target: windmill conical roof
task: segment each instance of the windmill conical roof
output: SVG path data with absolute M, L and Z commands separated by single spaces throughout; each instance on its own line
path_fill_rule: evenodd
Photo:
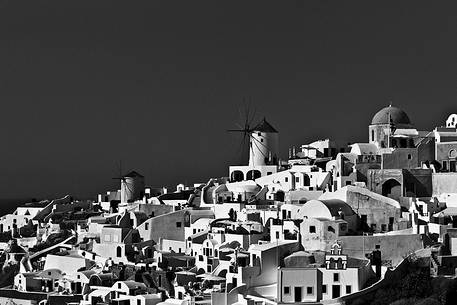
M 271 124 L 267 122 L 265 118 L 262 121 L 253 128 L 251 129 L 254 131 L 272 133 L 278 133 L 278 132 Z

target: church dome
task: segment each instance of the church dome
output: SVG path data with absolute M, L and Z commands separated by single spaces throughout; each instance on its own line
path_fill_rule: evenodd
M 408 116 L 404 111 L 399 108 L 393 106 L 389 106 L 382 109 L 376 113 L 373 117 L 371 124 L 374 125 L 379 125 L 393 123 L 391 124 L 397 125 L 410 126 L 411 122 Z

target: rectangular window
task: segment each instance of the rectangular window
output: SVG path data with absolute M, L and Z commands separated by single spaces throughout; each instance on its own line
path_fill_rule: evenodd
M 288 182 L 288 177 L 285 177 L 285 182 Z
M 334 273 L 333 276 L 334 282 L 339 282 L 339 273 Z
M 146 222 L 145 225 L 145 230 L 149 230 L 149 223 Z
M 194 227 L 193 232 L 193 234 L 196 234 L 196 229 Z
M 312 295 L 313 293 L 313 287 L 309 286 L 307 288 L 307 295 Z
M 109 243 L 110 239 L 110 235 L 109 234 L 105 234 L 104 239 L 104 241 L 108 241 Z
M 280 234 L 278 233 L 280 232 L 276 231 L 276 239 L 279 239 Z
M 299 183 L 298 182 L 300 181 L 299 178 L 300 177 L 295 177 L 295 182 Z
M 181 227 L 181 222 L 176 222 L 176 227 L 179 228 Z
M 352 289 L 351 285 L 346 285 L 346 294 L 351 294 Z
M 322 293 L 325 294 L 327 293 L 327 285 L 322 285 Z
M 309 226 L 309 232 L 312 233 L 316 233 L 316 227 L 314 226 Z
M 272 172 L 267 172 L 267 175 L 272 175 Z
M 119 237 L 117 235 L 113 235 L 113 242 L 119 242 Z
M 289 295 L 290 293 L 290 286 L 284 286 L 284 294 Z

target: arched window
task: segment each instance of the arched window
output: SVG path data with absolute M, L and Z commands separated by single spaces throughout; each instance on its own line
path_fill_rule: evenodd
M 374 130 L 371 130 L 371 141 L 374 141 L 375 135 L 375 134 Z
M 244 179 L 244 175 L 242 171 L 236 170 L 231 173 L 231 181 L 234 182 L 243 181 Z
M 251 170 L 247 172 L 246 177 L 247 180 L 254 180 L 261 177 L 261 172 L 257 170 Z
M 116 252 L 117 257 L 121 257 L 122 255 L 122 247 L 120 246 L 118 246 Z

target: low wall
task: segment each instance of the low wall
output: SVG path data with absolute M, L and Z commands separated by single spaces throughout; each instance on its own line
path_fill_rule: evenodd
M 376 245 L 380 245 L 380 249 L 382 257 L 382 260 L 391 261 L 393 266 L 395 266 L 403 260 L 403 258 L 416 251 L 424 248 L 422 236 L 417 234 L 410 234 L 408 235 L 403 235 L 361 236 L 340 236 L 338 238 L 342 243 L 344 253 L 351 257 L 360 258 L 366 258 L 365 254 L 370 253 L 374 250 Z M 334 243 L 329 241 L 327 247 L 329 248 Z

